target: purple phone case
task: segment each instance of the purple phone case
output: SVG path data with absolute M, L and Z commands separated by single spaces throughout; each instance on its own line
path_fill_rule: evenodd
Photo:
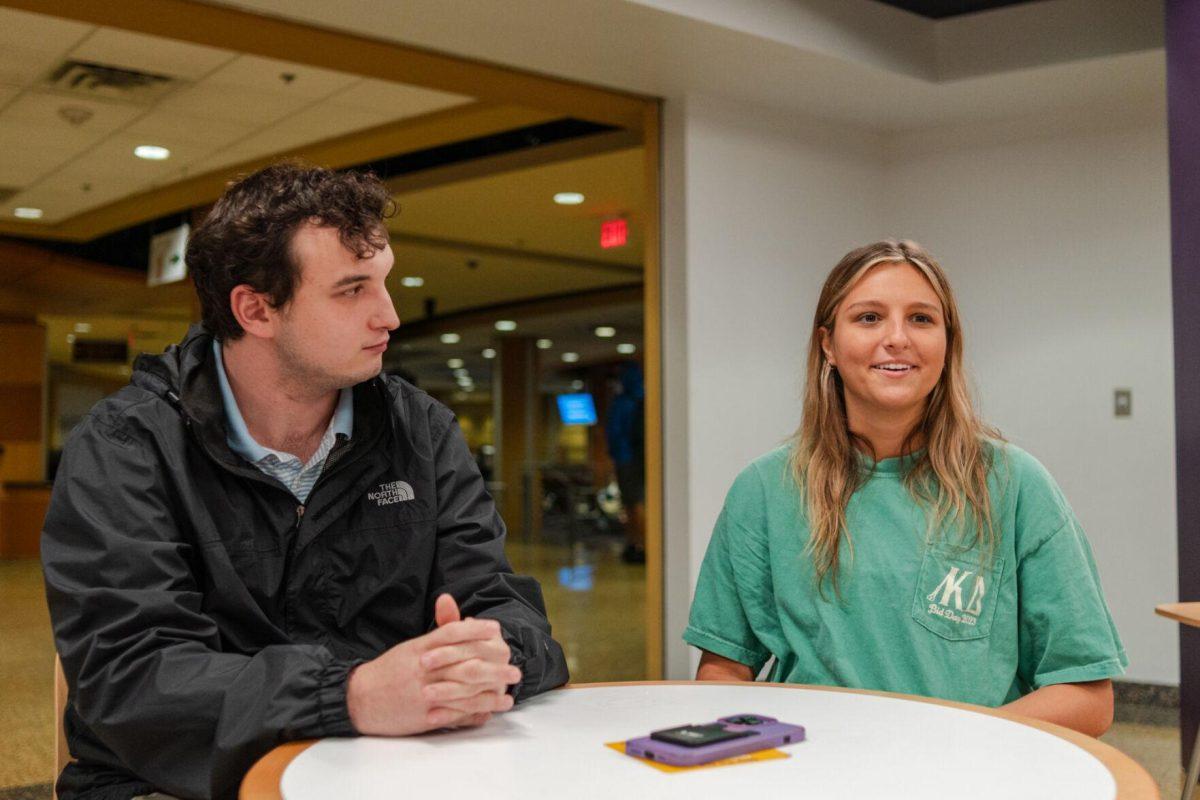
M 675 766 L 693 766 L 787 744 L 792 744 L 805 741 L 805 727 L 780 722 L 774 718 L 759 714 L 736 714 L 716 720 L 732 731 L 758 730 L 759 735 L 731 740 L 698 747 L 688 747 L 655 740 L 648 736 L 628 740 L 625 744 L 626 754 Z M 729 720 L 748 716 L 758 717 L 762 722 L 757 725 L 734 724 Z

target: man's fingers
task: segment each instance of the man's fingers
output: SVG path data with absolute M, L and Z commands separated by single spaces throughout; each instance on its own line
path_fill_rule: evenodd
M 501 638 L 472 641 L 432 648 L 420 656 L 420 664 L 425 670 L 434 671 L 450 665 L 471 659 L 479 659 L 485 661 L 504 664 L 508 662 L 511 654 L 508 646 Z
M 500 624 L 494 620 L 482 619 L 469 619 L 448 623 L 421 637 L 426 649 L 469 641 L 474 641 L 495 638 L 500 638 Z
M 453 700 L 440 701 L 433 707 L 437 709 L 450 709 L 464 715 L 487 713 L 496 713 L 510 710 L 513 706 L 513 697 L 503 692 L 488 691 Z
M 466 719 L 470 718 L 473 715 L 464 713 L 455 709 L 444 707 L 438 707 L 429 710 L 425 717 L 426 724 L 434 728 L 447 727 L 460 724 Z
M 427 685 L 434 685 L 445 682 L 462 684 L 475 687 L 475 691 L 480 691 L 506 687 L 520 682 L 522 678 L 521 670 L 513 665 L 494 663 L 474 659 L 462 662 L 428 673 L 425 678 Z
M 438 628 L 452 622 L 460 621 L 461 615 L 457 603 L 451 595 L 445 593 L 438 596 L 435 603 L 435 622 Z
M 490 713 L 479 713 L 481 714 L 470 715 L 462 724 L 463 727 L 477 727 L 487 722 L 492 716 Z
M 425 685 L 421 690 L 424 700 L 434 706 L 472 696 L 484 692 L 503 693 L 509 685 L 519 682 L 520 676 L 519 670 L 512 672 L 505 670 L 490 679 L 476 682 L 467 682 L 452 680 L 441 680 Z

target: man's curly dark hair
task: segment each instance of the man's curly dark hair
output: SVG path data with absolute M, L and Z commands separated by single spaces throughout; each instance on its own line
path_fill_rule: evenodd
M 368 258 L 389 244 L 384 220 L 394 214 L 396 207 L 385 185 L 372 173 L 340 172 L 286 161 L 268 167 L 232 182 L 191 236 L 186 249 L 186 262 L 198 292 L 204 326 L 220 341 L 233 341 L 245 334 L 230 308 L 230 293 L 237 286 L 245 284 L 267 296 L 272 307 L 283 307 L 292 297 L 301 275 L 291 247 L 295 232 L 301 225 L 310 224 L 337 228 L 342 244 L 360 258 Z

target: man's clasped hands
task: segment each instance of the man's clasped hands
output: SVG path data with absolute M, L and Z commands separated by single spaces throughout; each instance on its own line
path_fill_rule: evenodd
M 521 670 L 509 663 L 510 649 L 501 636 L 500 624 L 492 619 L 462 618 L 456 601 L 448 594 L 441 594 L 435 603 L 435 630 L 392 647 L 378 657 L 353 669 L 347 687 L 347 702 L 352 723 L 361 734 L 393 736 L 412 734 L 439 728 L 483 725 L 493 713 L 510 710 L 514 701 L 507 688 L 521 681 Z

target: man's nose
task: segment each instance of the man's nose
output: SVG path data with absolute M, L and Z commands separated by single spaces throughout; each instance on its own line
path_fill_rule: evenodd
M 394 303 L 389 293 L 384 288 L 382 295 L 380 306 L 373 321 L 375 323 L 374 327 L 384 328 L 388 330 L 394 330 L 399 327 L 400 321 L 395 309 Z

